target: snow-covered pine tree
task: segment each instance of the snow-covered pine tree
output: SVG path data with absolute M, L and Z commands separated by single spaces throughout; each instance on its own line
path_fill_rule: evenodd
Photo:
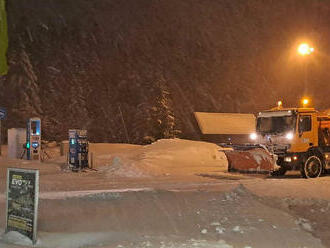
M 11 119 L 15 120 L 19 123 L 25 123 L 28 118 L 36 116 L 41 116 L 42 112 L 41 103 L 40 99 L 39 92 L 38 78 L 36 74 L 29 56 L 25 50 L 23 44 L 19 52 L 15 54 L 12 59 L 11 72 L 7 82 L 8 86 L 6 90 L 6 94 L 10 94 L 16 98 L 13 105 L 11 107 Z
M 155 133 L 156 139 L 165 138 L 172 138 L 176 137 L 175 122 L 175 118 L 173 110 L 173 103 L 171 97 L 170 91 L 166 84 L 165 78 L 160 78 L 155 84 L 157 91 L 157 95 L 155 101 L 155 105 L 152 109 L 152 115 L 155 125 L 154 131 Z

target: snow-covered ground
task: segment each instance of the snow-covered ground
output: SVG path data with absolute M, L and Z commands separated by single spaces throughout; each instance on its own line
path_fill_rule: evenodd
M 60 157 L 58 147 L 47 148 L 47 152 L 52 158 L 42 163 L 7 159 L 5 151 L 0 160 L 0 233 L 0 247 L 8 248 L 29 246 L 28 240 L 16 233 L 3 234 L 5 215 L 5 173 L 7 167 L 36 168 L 40 170 L 40 188 L 39 227 L 37 247 L 61 248 L 96 247 L 126 247 L 130 248 L 159 247 L 165 248 L 174 247 L 256 248 L 261 247 L 330 247 L 330 224 L 330 176 L 309 180 L 301 179 L 297 173 L 292 173 L 283 178 L 270 178 L 266 175 L 246 175 L 227 173 L 227 159 L 216 144 L 175 139 L 172 140 L 161 140 L 150 145 L 142 146 L 123 144 L 91 144 L 90 150 L 94 155 L 94 170 L 76 173 L 67 170 L 65 163 L 65 156 Z

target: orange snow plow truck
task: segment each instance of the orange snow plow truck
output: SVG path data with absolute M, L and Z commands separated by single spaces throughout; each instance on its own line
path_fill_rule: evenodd
M 319 112 L 312 108 L 284 108 L 279 103 L 278 106 L 269 110 L 258 113 L 255 120 L 255 128 L 254 132 L 250 133 L 250 142 L 245 144 L 219 144 L 223 147 L 230 147 L 233 149 L 223 149 L 228 159 L 228 167 L 229 171 L 253 172 L 267 171 L 273 175 L 283 175 L 289 170 L 299 170 L 303 178 L 313 178 L 318 177 L 330 167 L 330 115 L 325 112 Z M 195 113 L 198 124 L 201 129 L 202 122 L 199 113 Z

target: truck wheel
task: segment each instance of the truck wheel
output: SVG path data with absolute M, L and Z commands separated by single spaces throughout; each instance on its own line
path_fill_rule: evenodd
M 321 160 L 316 156 L 311 156 L 305 161 L 306 162 L 302 165 L 301 172 L 302 177 L 307 178 L 315 178 L 320 176 L 322 172 L 323 168 Z
M 274 176 L 284 176 L 287 171 L 288 170 L 283 167 L 281 167 L 277 170 L 272 172 L 271 175 Z

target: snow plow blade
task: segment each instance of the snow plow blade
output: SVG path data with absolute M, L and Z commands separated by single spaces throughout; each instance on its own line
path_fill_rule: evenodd
M 226 156 L 228 161 L 228 172 L 254 173 L 261 173 L 265 174 L 267 173 L 271 173 L 277 168 L 275 155 L 271 154 L 266 148 L 259 146 L 238 146 L 233 148 L 232 146 L 233 150 L 223 150 Z

